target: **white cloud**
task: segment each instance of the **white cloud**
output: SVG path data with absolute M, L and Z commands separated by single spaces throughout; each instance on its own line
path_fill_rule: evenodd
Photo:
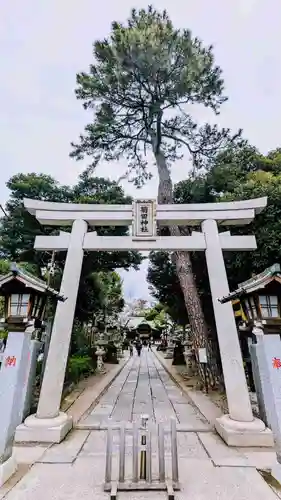
M 148 259 L 142 262 L 139 272 L 132 269 L 128 271 L 120 271 L 119 273 L 121 277 L 124 281 L 124 290 L 126 299 L 130 301 L 135 300 L 133 299 L 143 298 L 147 300 L 151 300 L 151 298 L 145 278 L 147 273 Z

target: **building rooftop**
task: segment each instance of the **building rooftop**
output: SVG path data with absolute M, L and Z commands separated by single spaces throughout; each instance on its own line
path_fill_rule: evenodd
M 267 268 L 262 272 L 252 277 L 248 280 L 241 283 L 239 283 L 239 287 L 234 291 L 229 294 L 228 295 L 218 299 L 220 303 L 225 303 L 253 292 L 263 288 L 267 285 L 273 280 L 276 279 L 281 282 L 281 270 L 280 265 L 277 263 Z
M 137 316 L 133 317 L 130 317 L 126 325 L 125 324 L 126 328 L 127 328 L 131 330 L 137 329 L 140 325 L 148 325 L 150 328 L 155 329 L 156 329 L 154 322 L 146 320 L 145 316 Z
M 6 284 L 15 280 L 25 285 L 26 287 L 31 288 L 39 292 L 54 296 L 59 300 L 65 300 L 59 293 L 59 292 L 52 288 L 44 281 L 36 277 L 30 273 L 23 269 L 15 263 L 11 263 L 10 272 L 4 275 L 0 276 L 0 294 L 2 289 Z

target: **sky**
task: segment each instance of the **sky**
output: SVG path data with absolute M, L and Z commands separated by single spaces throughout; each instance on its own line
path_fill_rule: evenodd
M 50 174 L 65 184 L 74 184 L 79 174 L 87 165 L 87 161 L 78 163 L 69 158 L 70 142 L 75 141 L 91 118 L 75 98 L 74 93 L 76 72 L 87 71 L 92 59 L 92 41 L 108 36 L 112 20 L 125 21 L 132 7 L 146 7 L 147 3 L 143 1 L 115 0 L 104 0 L 100 3 L 93 0 L 40 0 L 1 0 L 0 14 L 0 49 L 1 53 L 0 98 L 0 203 L 4 204 L 9 196 L 5 184 L 10 177 L 17 173 L 42 172 Z M 216 62 L 222 69 L 229 101 L 223 106 L 221 114 L 216 120 L 219 125 L 229 127 L 234 131 L 241 127 L 246 138 L 264 152 L 281 145 L 280 127 L 281 105 L 281 32 L 280 28 L 281 4 L 278 0 L 195 0 L 155 0 L 152 5 L 160 10 L 166 8 L 176 27 L 189 29 L 207 45 L 213 44 Z M 134 270 L 123 274 L 126 297 L 131 299 L 140 297 L 148 298 L 149 292 L 145 280 L 147 261 L 137 275 Z M 102 164 L 96 174 L 117 180 L 127 167 L 124 162 L 120 164 Z M 157 181 L 155 177 L 141 192 L 124 182 L 125 191 L 136 197 L 157 197 Z M 188 174 L 189 163 L 187 158 L 173 168 L 172 173 L 174 182 L 184 179 Z M 202 115 L 199 120 L 206 120 L 207 116 Z

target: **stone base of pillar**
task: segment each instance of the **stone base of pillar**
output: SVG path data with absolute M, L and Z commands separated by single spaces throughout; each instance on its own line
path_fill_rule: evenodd
M 255 417 L 252 422 L 242 422 L 231 419 L 229 415 L 224 415 L 216 419 L 215 428 L 218 433 L 226 443 L 228 446 L 247 447 L 274 447 L 274 441 L 272 431 L 266 427 L 264 423 Z
M 272 467 L 271 474 L 274 479 L 281 485 L 281 464 L 279 463 L 278 463 Z
M 72 418 L 67 415 L 66 413 L 60 412 L 58 416 L 54 418 L 39 418 L 34 414 L 27 417 L 23 424 L 19 425 L 16 430 L 15 437 L 15 442 L 33 442 L 56 443 L 60 443 L 72 428 Z
M 4 462 L 0 464 L 0 487 L 2 487 L 5 483 L 17 470 L 17 463 L 14 456 L 13 455 Z

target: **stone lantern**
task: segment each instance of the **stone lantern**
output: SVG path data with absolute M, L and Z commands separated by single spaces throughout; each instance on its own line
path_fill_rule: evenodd
M 41 328 L 44 314 L 48 297 L 52 297 L 53 299 L 62 300 L 58 292 L 50 288 L 45 282 L 16 266 L 16 264 L 12 264 L 10 271 L 7 275 L 0 277 L 0 295 L 4 297 L 5 301 L 4 310 L 4 316 L 1 320 L 1 325 L 9 331 L 24 331 L 29 323 L 33 321 L 35 329 Z
M 251 335 L 254 326 L 257 322 L 263 325 L 264 334 L 281 334 L 281 271 L 279 263 L 274 265 L 266 269 L 261 273 L 240 284 L 237 290 L 220 299 L 221 304 L 230 301 L 236 304 L 238 298 L 241 306 L 241 318 L 243 318 L 238 327 L 241 332 Z M 237 316 L 237 310 L 235 315 Z
M 1 320 L 1 326 L 8 330 L 7 342 L 2 357 L 0 372 L 0 398 L 1 402 L 0 423 L 0 487 L 16 471 L 16 463 L 12 453 L 13 439 L 17 427 L 29 412 L 33 391 L 33 385 L 35 378 L 38 354 L 42 343 L 37 339 L 36 332 L 42 332 L 42 324 L 48 296 L 58 300 L 63 300 L 56 291 L 52 289 L 43 281 L 12 264 L 10 272 L 0 278 L 0 295 L 5 298 L 4 316 Z
M 238 330 L 241 349 L 250 388 L 250 392 L 255 392 L 255 387 L 252 361 L 250 353 L 251 345 L 257 343 L 257 331 L 262 330 L 263 335 L 281 335 L 281 270 L 279 264 L 274 264 L 262 272 L 239 284 L 238 288 L 225 297 L 219 299 L 220 303 L 232 302 Z

